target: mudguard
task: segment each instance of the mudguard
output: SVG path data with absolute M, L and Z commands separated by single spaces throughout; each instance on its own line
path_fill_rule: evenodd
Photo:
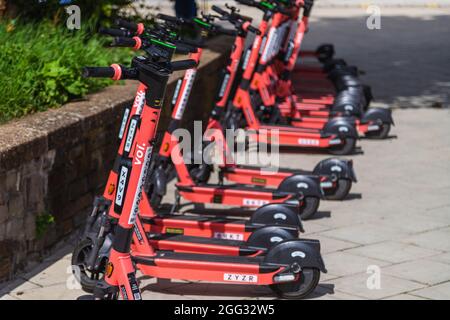
M 270 249 L 264 259 L 264 262 L 269 263 L 274 263 L 291 265 L 296 263 L 303 268 L 316 268 L 325 273 L 327 273 L 320 251 L 320 243 L 318 240 L 300 239 L 295 239 L 291 240 L 286 240 L 279 243 Z
M 293 192 L 297 193 L 298 192 L 302 192 L 305 197 L 313 197 L 322 198 L 322 191 L 320 185 L 319 177 L 315 176 L 311 176 L 296 174 L 291 176 L 284 179 L 280 184 L 277 189 L 278 191 Z
M 358 182 L 357 181 L 356 175 L 353 168 L 353 160 L 346 160 L 334 158 L 330 158 L 323 160 L 318 163 L 313 170 L 313 174 L 318 175 L 326 175 L 334 177 L 337 179 L 348 179 L 354 182 Z
M 281 242 L 285 240 L 296 239 L 297 237 L 287 230 L 276 226 L 265 226 L 267 227 L 260 228 L 255 231 L 250 236 L 246 242 L 247 245 L 262 248 L 269 249 Z
M 331 108 L 331 112 L 345 115 L 354 116 L 360 118 L 362 114 L 363 110 L 360 97 L 356 96 L 342 96 L 335 99 L 335 100 Z M 345 93 L 345 91 L 344 91 L 340 93 Z
M 381 108 L 369 108 L 363 115 L 361 119 L 362 123 L 366 123 L 370 121 L 374 121 L 381 120 L 383 124 L 384 123 L 395 125 L 392 116 L 392 111 L 391 109 Z
M 297 227 L 302 232 L 304 232 L 303 226 L 300 217 L 300 211 L 299 206 L 286 204 L 268 204 L 258 208 L 252 215 L 250 219 L 250 223 L 254 224 L 271 225 L 284 225 Z
M 333 83 L 335 87 L 338 92 L 341 91 L 345 90 L 350 87 L 362 87 L 362 84 L 359 78 L 349 74 L 345 74 L 334 80 Z
M 329 133 L 338 135 L 340 137 L 357 139 L 358 137 L 358 133 L 355 127 L 349 119 L 344 117 L 335 117 L 337 118 L 333 118 L 326 123 L 323 129 L 324 134 L 325 133 Z

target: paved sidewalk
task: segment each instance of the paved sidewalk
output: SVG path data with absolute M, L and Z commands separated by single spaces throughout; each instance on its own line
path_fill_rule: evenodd
M 409 107 L 394 110 L 396 125 L 392 132 L 399 138 L 385 141 L 359 141 L 364 153 L 353 157 L 359 181 L 354 187 L 350 199 L 342 202 L 322 202 L 317 219 L 305 222 L 305 236 L 321 240 L 324 259 L 330 273 L 324 275 L 312 299 L 450 299 L 450 110 L 443 108 L 411 108 L 416 106 L 431 107 L 443 107 L 449 105 L 450 75 L 448 28 L 450 20 L 448 12 L 442 9 L 405 9 L 401 11 L 387 10 L 382 21 L 382 31 L 370 31 L 361 26 L 365 25 L 364 11 L 333 10 L 324 8 L 315 10 L 315 19 L 306 43 L 308 49 L 319 43 L 333 41 L 336 45 L 338 55 L 368 71 L 364 81 L 372 85 L 379 102 L 396 107 Z M 70 273 L 70 253 L 73 247 L 69 242 L 27 274 L 23 274 L 18 280 L 0 286 L 0 299 L 74 299 L 84 293 L 74 288 L 75 284 Z M 270 291 L 264 288 L 230 285 L 159 281 L 141 278 L 144 299 L 274 299 Z M 281 166 L 311 168 L 325 156 L 320 154 L 299 156 L 293 153 L 286 153 L 281 156 Z M 368 270 L 381 270 L 381 288 L 372 290 L 367 288 Z
M 317 219 L 305 222 L 305 236 L 321 240 L 324 257 L 329 273 L 323 276 L 319 287 L 314 294 L 313 299 L 450 299 L 450 139 L 450 114 L 448 110 L 421 109 L 417 110 L 395 110 L 394 115 L 397 124 L 393 132 L 399 138 L 386 141 L 360 141 L 365 155 L 354 156 L 355 166 L 359 181 L 354 187 L 349 200 L 341 202 L 322 202 Z M 0 292 L 1 299 L 74 299 L 83 293 L 79 290 L 70 290 L 74 283 L 69 270 L 71 245 L 66 245 L 33 272 L 25 275 Z M 161 281 L 157 283 L 151 279 L 141 279 L 144 299 L 274 299 L 267 288 L 229 285 Z M 282 154 L 282 163 L 297 167 L 311 168 L 324 155 L 306 155 L 300 158 L 295 154 Z M 381 269 L 381 290 L 369 290 L 365 284 L 368 278 L 367 269 L 371 265 Z

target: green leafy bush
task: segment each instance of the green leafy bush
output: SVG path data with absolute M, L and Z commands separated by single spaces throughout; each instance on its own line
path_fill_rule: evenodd
M 79 31 L 70 31 L 63 27 L 57 27 L 44 21 L 38 24 L 19 24 L 12 28 L 10 23 L 0 23 L 0 122 L 2 122 L 31 113 L 57 107 L 71 99 L 78 98 L 88 93 L 99 89 L 110 84 L 111 80 L 98 80 L 81 78 L 82 66 L 106 66 L 116 62 L 128 64 L 130 60 L 130 51 L 126 49 L 105 48 L 105 42 L 109 41 L 96 35 L 91 36 L 87 33 L 89 28 L 84 28 Z

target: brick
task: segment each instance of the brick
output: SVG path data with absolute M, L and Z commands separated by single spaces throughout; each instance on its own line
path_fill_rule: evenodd
M 0 205 L 0 224 L 2 224 L 8 219 L 9 215 L 9 211 L 7 205 Z
M 8 210 L 11 216 L 19 217 L 23 216 L 24 211 L 25 209 L 23 196 L 20 194 L 16 194 L 11 197 L 11 198 L 8 203 Z

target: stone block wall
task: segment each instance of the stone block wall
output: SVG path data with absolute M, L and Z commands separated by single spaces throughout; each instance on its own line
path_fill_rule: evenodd
M 10 279 L 30 261 L 38 261 L 57 243 L 65 239 L 82 226 L 85 219 L 91 208 L 93 197 L 101 192 L 114 159 L 118 144 L 117 134 L 124 106 L 132 102 L 137 85 L 136 81 L 128 81 L 123 85 L 111 86 L 96 94 L 92 94 L 84 101 L 70 103 L 59 109 L 51 110 L 26 117 L 0 126 L 0 282 Z M 191 128 L 193 120 L 206 120 L 212 105 L 217 84 L 219 71 L 225 61 L 227 49 L 230 45 L 229 38 L 217 38 L 210 42 L 210 50 L 205 50 L 186 116 L 184 126 Z M 171 99 L 176 81 L 182 74 L 178 73 L 172 76 L 165 100 Z M 166 102 L 159 129 L 164 129 L 170 114 L 169 104 Z

